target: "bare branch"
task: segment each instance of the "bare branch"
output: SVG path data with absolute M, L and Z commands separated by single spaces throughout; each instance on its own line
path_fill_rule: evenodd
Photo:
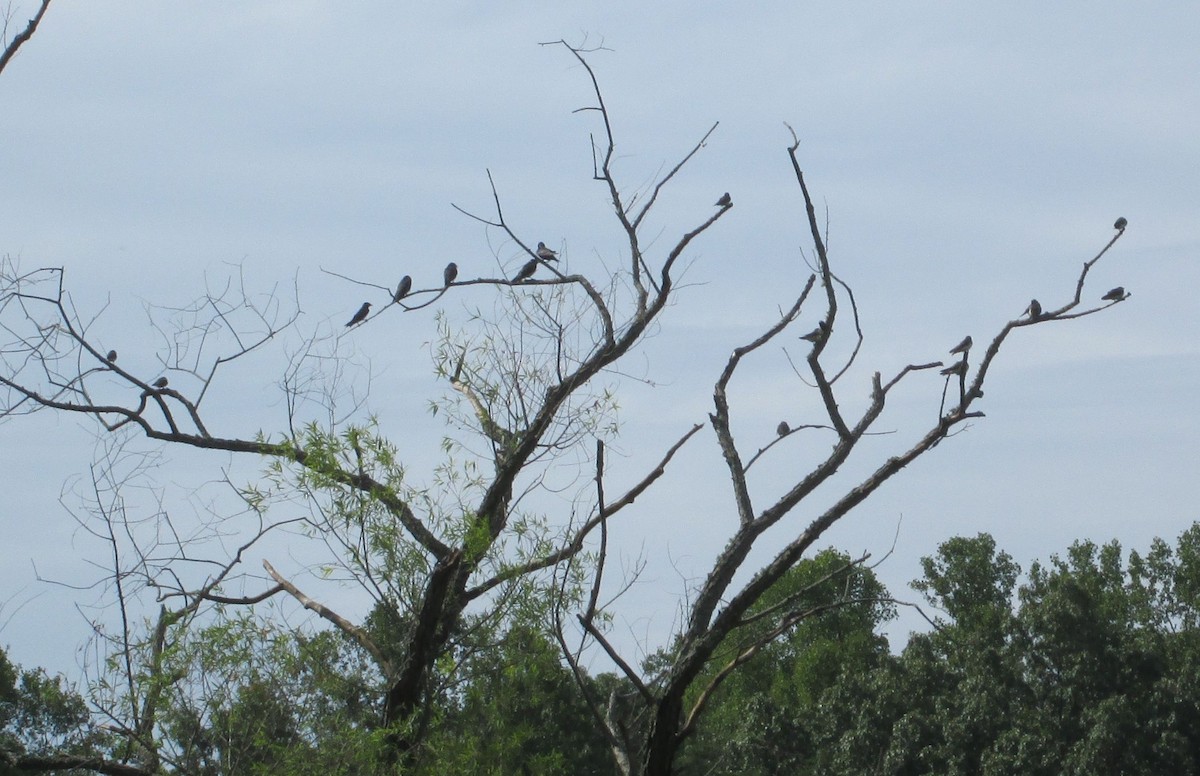
M 29 40 L 36 30 L 50 4 L 50 0 L 42 0 L 38 10 L 23 31 L 16 35 L 8 44 L 0 56 L 0 72 L 2 72 L 23 44 Z
M 396 669 L 366 632 L 329 608 L 305 595 L 294 585 L 281 576 L 265 558 L 263 565 L 268 574 L 285 590 L 301 604 L 332 624 L 356 642 L 374 658 L 382 673 L 388 677 L 394 675 Z

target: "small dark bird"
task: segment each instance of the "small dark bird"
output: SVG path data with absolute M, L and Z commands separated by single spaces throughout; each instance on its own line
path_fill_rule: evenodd
M 350 328 L 366 319 L 370 311 L 371 303 L 365 301 L 352 318 L 345 326 Z
M 1123 231 L 1127 227 L 1128 223 L 1127 219 L 1124 217 L 1119 217 L 1114 224 L 1114 228 L 1119 231 Z
M 116 362 L 118 354 L 115 350 L 110 350 L 106 355 L 105 359 L 109 362 Z
M 1101 299 L 1105 301 L 1122 301 L 1127 295 L 1123 287 L 1117 287 L 1112 289 L 1102 296 Z
M 456 263 L 452 262 L 445 267 L 443 277 L 445 286 L 449 286 L 454 281 L 458 274 L 458 268 Z
M 815 342 L 828 332 L 828 326 L 823 320 L 818 322 L 817 328 L 810 332 L 800 337 L 800 339 L 812 342 Z
M 539 242 L 537 246 L 536 257 L 544 261 L 558 261 L 556 252 L 547 247 L 544 242 Z
M 966 361 L 962 360 L 948 367 L 941 370 L 939 374 L 948 376 L 965 374 L 967 366 Z
M 727 191 L 715 204 L 715 206 L 720 207 L 728 207 L 732 205 L 732 201 L 731 196 Z
M 973 345 L 972 337 L 968 335 L 957 345 L 949 351 L 951 355 L 960 354 L 966 354 Z
M 153 387 L 160 389 L 167 387 L 168 383 L 168 379 L 165 375 L 156 380 L 152 383 Z
M 393 298 L 397 303 L 407 295 L 411 289 L 412 285 L 412 279 L 409 275 L 405 275 L 399 282 Z
M 781 421 L 776 429 L 777 434 L 781 437 L 789 433 L 790 433 L 791 429 L 789 425 L 786 421 Z
M 521 282 L 532 277 L 536 271 L 539 263 L 537 259 L 531 259 L 523 265 L 519 272 L 512 280 L 513 283 Z
M 1037 299 L 1032 299 L 1029 305 L 1023 313 L 1026 314 L 1032 319 L 1040 318 L 1042 314 L 1042 307 Z

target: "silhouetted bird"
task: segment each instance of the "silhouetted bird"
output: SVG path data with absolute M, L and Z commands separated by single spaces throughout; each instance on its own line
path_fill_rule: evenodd
M 538 242 L 536 253 L 537 258 L 546 261 L 558 261 L 556 252 L 547 247 L 544 242 Z
M 715 206 L 720 207 L 727 207 L 732 205 L 732 201 L 731 196 L 727 191 L 715 204 Z
M 451 262 L 445 268 L 443 276 L 445 286 L 449 286 L 455 279 L 458 273 L 458 268 L 455 262 Z
M 957 345 L 949 351 L 951 355 L 960 354 L 960 353 L 965 355 L 973 345 L 972 337 L 968 335 Z
M 965 360 L 962 360 L 941 370 L 939 374 L 948 376 L 965 374 L 967 365 Z
M 168 378 L 165 376 L 159 378 L 152 383 L 153 387 L 160 389 L 167 387 L 168 383 Z
M 776 431 L 779 436 L 783 436 L 787 434 L 791 431 L 789 424 L 785 421 L 781 421 L 777 427 Z
M 1032 299 L 1029 305 L 1023 313 L 1026 314 L 1032 319 L 1036 319 L 1042 316 L 1042 307 L 1037 299 Z
M 106 355 L 106 361 L 111 362 L 116 362 L 118 354 L 115 350 L 110 350 Z
M 412 286 L 412 278 L 408 275 L 406 275 L 400 280 L 394 295 L 394 301 L 398 303 L 402 299 L 408 294 Z
M 818 322 L 817 328 L 806 334 L 801 336 L 800 339 L 811 342 L 815 342 L 828 332 L 828 326 L 823 320 Z
M 1127 227 L 1128 223 L 1127 219 L 1124 217 L 1119 217 L 1114 224 L 1114 228 L 1117 230 L 1122 231 Z
M 1127 296 L 1124 287 L 1117 287 L 1112 289 L 1102 296 L 1101 299 L 1105 301 L 1122 301 Z
M 366 319 L 370 311 L 371 303 L 365 301 L 352 318 L 345 326 L 350 327 L 359 323 Z
M 532 277 L 536 271 L 538 264 L 538 259 L 531 259 L 523 265 L 521 269 L 512 281 L 513 283 L 521 282 Z

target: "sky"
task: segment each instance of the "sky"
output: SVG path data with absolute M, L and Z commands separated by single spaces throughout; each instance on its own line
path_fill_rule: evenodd
M 589 134 L 599 132 L 587 75 L 555 40 L 602 48 L 590 56 L 617 133 L 616 175 L 627 196 L 645 189 L 720 121 L 706 145 L 664 192 L 646 232 L 658 254 L 713 212 L 712 202 L 729 190 L 735 207 L 688 252 L 683 289 L 616 389 L 622 433 L 612 444 L 611 489 L 633 481 L 712 406 L 712 385 L 733 348 L 753 340 L 793 302 L 807 278 L 808 229 L 786 150 L 795 127 L 801 163 L 826 225 L 833 269 L 854 288 L 866 339 L 855 366 L 839 384 L 844 409 L 862 410 L 873 374 L 940 358 L 966 334 L 986 343 L 1035 296 L 1048 308 L 1070 300 L 1080 268 L 1112 237 L 1115 218 L 1128 217 L 1130 228 L 1092 272 L 1085 301 L 1121 284 L 1133 296 L 1103 314 L 1015 331 L 991 370 L 979 419 L 901 473 L 818 542 L 883 560 L 875 571 L 897 597 L 912 600 L 920 561 L 948 537 L 986 532 L 1025 569 L 1083 538 L 1145 551 L 1154 536 L 1172 541 L 1198 517 L 1200 415 L 1197 411 L 1200 253 L 1200 8 L 1191 3 L 759 3 L 742 5 L 579 3 L 462 4 L 259 2 L 219 5 L 57 1 L 0 81 L 0 253 L 29 268 L 64 266 L 72 297 L 102 343 L 152 380 L 166 347 L 147 321 L 150 306 L 181 308 L 233 274 L 254 293 L 299 299 L 298 332 L 323 335 L 344 365 L 341 385 L 398 445 L 413 477 L 430 483 L 445 428 L 427 404 L 447 391 L 432 373 L 433 311 L 381 317 L 347 335 L 340 328 L 362 301 L 386 296 L 344 278 L 390 287 L 406 272 L 427 289 L 452 259 L 466 278 L 516 271 L 519 251 L 451 205 L 490 216 L 489 170 L 515 230 L 560 251 L 571 270 L 598 277 L 623 259 L 621 236 L 602 187 L 593 180 Z M 0 422 L 0 558 L 0 639 L 18 662 L 78 674 L 95 609 L 107 548 L 71 517 L 104 440 L 81 420 L 43 414 Z M 613 638 L 633 653 L 662 646 L 685 600 L 737 523 L 724 468 L 710 429 L 687 445 L 662 482 L 613 528 L 619 569 L 644 568 L 618 609 Z M 152 526 L 160 508 L 182 523 L 202 519 L 225 477 L 254 479 L 258 463 L 127 440 L 129 448 L 161 454 L 128 497 L 130 514 Z M 731 387 L 735 432 L 745 454 L 770 442 L 777 422 L 820 422 L 820 406 L 775 346 L 754 357 Z M 765 559 L 859 476 L 921 434 L 935 417 L 943 383 L 932 374 L 906 378 L 873 437 L 825 494 L 775 527 L 754 557 Z M 282 432 L 285 408 L 276 385 L 296 337 L 228 370 L 206 402 L 211 426 L 230 437 Z M 787 487 L 829 440 L 797 434 L 754 474 L 760 505 Z M 335 604 L 346 594 L 317 584 L 302 547 L 283 544 L 264 552 Z M 499 298 L 480 285 L 437 304 L 455 322 Z M 906 611 L 889 632 L 898 643 L 921 619 Z M 9 34 L 35 9 L 17 2 Z M 540 501 L 553 523 L 569 502 Z

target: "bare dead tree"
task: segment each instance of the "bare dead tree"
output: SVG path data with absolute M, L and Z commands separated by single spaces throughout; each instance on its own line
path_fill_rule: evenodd
M 1123 292 L 1106 295 L 1107 304 L 1088 306 L 1082 296 L 1088 273 L 1124 233 L 1123 224 L 1096 256 L 1084 263 L 1072 297 L 1054 310 L 1037 305 L 1000 327 L 972 372 L 968 363 L 969 349 L 944 374 L 959 381 L 958 397 L 937 416 L 903 453 L 881 460 L 867 477 L 841 490 L 838 499 L 789 540 L 761 567 L 748 569 L 745 562 L 765 532 L 791 514 L 840 470 L 883 415 L 890 392 L 905 378 L 945 366 L 939 361 L 909 364 L 885 381 L 879 371 L 872 376 L 867 406 L 853 418 L 843 410 L 836 387 L 858 355 L 863 335 L 851 287 L 834 274 L 812 197 L 797 154 L 800 142 L 794 131 L 787 153 L 802 200 L 817 266 L 794 303 L 763 335 L 733 350 L 713 389 L 713 409 L 707 418 L 729 472 L 729 482 L 736 506 L 736 527 L 690 602 L 666 672 L 647 682 L 605 638 L 599 617 L 607 610 L 598 606 L 606 556 L 601 551 L 587 606 L 577 617 L 584 635 L 579 647 L 569 648 L 560 616 L 558 627 L 560 646 L 586 694 L 578 655 L 589 640 L 601 647 L 637 691 L 631 694 L 649 721 L 645 740 L 632 742 L 617 725 L 603 699 L 588 699 L 599 726 L 606 733 L 622 774 L 669 775 L 680 746 L 695 731 L 710 696 L 731 673 L 803 618 L 818 615 L 827 606 L 813 607 L 796 597 L 764 613 L 754 610 L 765 594 L 785 576 L 824 533 L 917 458 L 935 448 L 968 420 L 985 417 L 975 406 L 982 399 L 985 379 L 1008 336 L 1016 330 L 1095 314 L 1128 297 Z M 815 304 L 822 310 L 818 328 L 800 338 L 807 351 L 798 373 L 817 394 L 825 414 L 793 429 L 782 424 L 777 439 L 747 459 L 734 434 L 728 387 L 746 360 L 789 328 L 807 305 Z M 799 429 L 822 429 L 834 439 L 831 451 L 811 469 L 795 473 L 792 485 L 766 505 L 758 507 L 746 475 L 750 465 Z M 590 76 L 606 139 L 599 144 L 596 176 L 612 192 L 615 215 L 629 237 L 635 281 L 640 281 L 639 227 L 645 210 L 631 218 L 610 165 L 616 145 L 599 84 L 581 49 L 570 49 Z M 831 367 L 826 347 L 844 331 L 854 337 L 848 358 Z M 602 448 L 596 458 L 597 512 L 604 512 Z M 732 660 L 713 666 L 719 649 L 737 643 Z M 649 208 L 678 167 L 659 182 L 644 208 Z M 750 628 L 764 616 L 770 616 L 777 627 Z M 749 580 L 737 588 L 733 579 L 749 574 Z M 724 196 L 718 205 L 731 207 L 730 198 Z M 849 598 L 836 605 L 857 603 Z

